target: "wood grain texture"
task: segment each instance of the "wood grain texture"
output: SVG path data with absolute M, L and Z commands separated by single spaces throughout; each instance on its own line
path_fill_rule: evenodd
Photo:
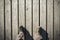
M 53 0 L 47 0 L 47 31 L 49 39 L 49 40 L 53 40 Z
M 60 22 L 59 24 L 60 20 L 60 0 L 54 0 L 54 40 L 60 40 Z
M 24 0 L 19 0 L 19 26 L 23 25 L 21 26 L 25 27 L 25 12 L 24 8 L 25 10 L 24 5 Z
M 40 40 L 40 38 L 41 34 L 40 36 L 38 30 L 39 32 L 39 28 L 40 28 L 44 29 L 41 31 L 47 32 L 49 40 L 54 40 L 52 39 L 57 40 L 59 40 L 60 38 L 60 0 L 4 0 L 0 0 L 0 40 L 5 40 L 3 39 L 8 40 L 12 40 L 10 39 L 15 40 L 16 40 L 16 38 L 18 34 L 19 27 L 22 26 L 27 29 L 27 30 L 29 33 L 29 34 L 28 33 L 26 34 L 26 40 L 30 40 L 28 39 L 32 40 L 32 38 L 35 40 Z M 43 35 L 45 38 L 46 40 L 46 33 L 43 33 Z M 31 38 L 29 38 L 30 35 Z M 40 11 L 39 9 L 40 6 Z M 38 2 L 40 1 L 40 3 Z
M 45 10 L 47 10 L 46 6 L 47 8 L 46 4 L 46 0 L 40 0 L 40 27 L 44 30 L 40 30 L 42 31 L 42 35 L 45 35 L 43 36 L 42 36 L 44 40 L 46 40 L 46 34 L 47 30 L 46 32 L 47 28 L 47 17 L 46 19 L 47 15 L 47 11 Z M 44 33 L 44 31 L 45 31 L 45 32 Z
M 40 25 L 45 31 L 46 29 L 46 0 L 42 1 L 44 0 L 39 1 L 41 2 L 40 7 L 41 5 L 40 10 Z
M 32 25 L 31 27 L 32 19 L 31 21 L 32 17 L 31 8 L 31 0 L 26 0 L 26 28 L 31 36 L 32 36 Z M 29 39 L 26 34 L 26 38 L 28 39 L 25 40 L 32 40 L 32 38 Z
M 33 0 L 33 36 L 34 40 L 37 40 L 39 35 L 38 34 L 39 25 L 38 27 L 39 24 L 39 0 Z
M 11 10 L 10 12 L 11 9 L 10 4 L 10 0 L 5 0 L 5 18 L 6 30 L 6 40 L 11 40 Z
M 16 39 L 18 32 L 18 23 L 17 16 L 18 18 L 17 14 L 18 16 L 17 9 L 17 0 L 12 0 L 12 40 L 16 40 Z
M 0 40 L 4 40 L 4 0 L 0 0 Z

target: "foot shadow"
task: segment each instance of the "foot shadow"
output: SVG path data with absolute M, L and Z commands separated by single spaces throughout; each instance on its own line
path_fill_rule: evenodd
M 41 26 L 38 31 L 39 35 L 43 37 L 42 38 L 41 40 L 49 40 L 48 35 L 48 34 Z
M 20 28 L 20 32 L 21 30 L 24 34 L 24 36 L 25 40 L 33 40 L 32 36 L 30 34 L 27 29 L 22 26 L 20 26 L 19 30 Z

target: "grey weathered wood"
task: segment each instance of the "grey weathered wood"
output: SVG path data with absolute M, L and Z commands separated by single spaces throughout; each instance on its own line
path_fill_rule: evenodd
M 19 0 L 19 26 L 23 25 L 21 26 L 25 27 L 25 15 L 24 4 L 24 0 Z
M 24 3 L 25 5 L 25 0 L 19 0 L 19 27 L 23 26 L 25 29 L 25 6 Z M 24 29 L 23 28 L 23 30 L 24 30 Z
M 0 0 L 0 40 L 4 40 L 4 0 Z
M 17 0 L 12 0 L 12 40 L 16 40 L 16 39 L 18 32 L 18 18 L 17 20 L 18 16 L 17 7 Z
M 49 40 L 53 40 L 53 0 L 47 0 L 47 31 Z
M 54 0 L 54 40 L 60 40 L 60 0 Z
M 59 40 L 60 39 L 60 0 L 54 0 L 54 5 L 53 5 L 53 0 L 47 0 L 47 11 L 46 11 L 46 0 L 40 0 L 40 26 L 39 26 L 39 0 L 33 0 L 33 25 L 32 25 L 32 0 L 26 0 L 26 10 L 25 10 L 25 2 L 24 2 L 25 0 L 19 0 L 19 1 L 18 0 L 12 0 L 12 10 L 11 10 L 11 0 L 5 0 L 5 27 L 6 29 L 5 29 L 6 34 L 5 35 L 7 36 L 5 38 L 6 40 L 11 40 L 11 32 L 12 32 L 12 40 L 16 40 L 16 38 L 18 34 L 18 24 L 19 24 L 19 28 L 21 26 L 25 27 L 25 16 L 26 16 L 26 28 L 32 37 L 32 31 L 33 31 L 33 38 L 34 38 L 34 40 L 41 40 L 39 38 L 40 35 L 38 34 L 38 31 L 41 26 L 43 30 L 44 29 L 45 31 L 48 33 L 48 38 L 49 38 L 49 40 L 53 40 L 53 37 L 54 37 L 54 40 Z M 0 40 L 4 40 L 4 0 L 0 0 Z M 54 15 L 53 15 L 53 6 L 54 6 Z M 11 24 L 11 16 L 12 16 L 12 24 Z M 17 3 L 19 2 L 19 8 L 18 8 L 18 4 Z M 11 25 L 12 25 L 12 31 L 11 31 Z M 11 11 L 12 11 L 12 15 L 11 15 Z M 46 31 L 46 27 L 47 27 L 47 31 Z M 47 18 L 47 21 L 46 21 L 46 18 Z M 54 21 L 54 24 L 53 24 L 53 21 Z M 46 25 L 46 22 L 47 22 L 47 25 Z M 46 14 L 46 12 L 48 13 Z M 20 18 L 18 19 L 18 17 Z M 32 30 L 32 28 L 34 29 Z M 25 12 L 26 12 L 26 15 Z M 19 15 L 18 15 L 19 12 Z M 54 19 L 53 19 L 54 16 Z M 54 34 L 53 34 L 54 31 Z M 26 38 L 27 38 L 27 35 Z M 46 17 L 46 16 L 48 16 Z M 18 20 L 20 20 L 18 21 Z M 53 26 L 53 25 L 55 25 Z M 55 29 L 53 30 L 53 29 Z M 18 2 L 17 2 L 18 1 Z M 18 23 L 19 22 L 19 23 Z M 33 26 L 33 27 L 32 27 Z
M 38 40 L 36 39 L 40 40 L 38 38 L 39 34 L 38 36 L 39 24 L 39 0 L 33 0 L 33 36 L 34 40 Z
M 41 2 L 40 7 L 40 25 L 45 31 L 46 29 L 46 0 L 42 1 L 44 0 L 39 1 Z
M 7 18 L 5 18 L 6 30 L 6 40 L 11 40 L 11 10 L 10 12 L 11 9 L 10 4 L 10 0 L 5 0 L 5 17 Z
M 31 0 L 26 0 L 26 28 L 29 32 L 31 36 L 32 35 L 31 31 L 32 33 L 31 29 L 32 30 L 31 24 L 32 20 L 31 21 L 32 16 L 31 9 Z
M 40 31 L 45 31 L 45 32 L 41 32 L 43 33 L 42 36 L 44 33 L 45 39 L 46 40 L 46 28 L 47 27 L 46 24 L 46 15 L 47 17 L 46 12 L 46 0 L 40 0 L 40 26 L 43 30 Z
M 26 0 L 26 28 L 29 32 L 32 37 L 32 25 L 31 27 L 32 22 L 32 18 L 31 7 L 31 0 Z M 26 38 L 29 40 L 32 40 L 32 38 L 29 39 L 26 34 Z

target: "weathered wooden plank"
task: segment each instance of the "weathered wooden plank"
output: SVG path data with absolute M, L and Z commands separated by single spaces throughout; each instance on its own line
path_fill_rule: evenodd
M 17 0 L 12 0 L 12 40 L 16 40 L 16 39 L 18 32 L 18 19 L 16 18 L 18 18 L 17 14 L 18 16 L 17 7 Z
M 25 28 L 25 17 L 26 13 L 25 15 L 26 11 L 25 9 L 26 3 L 25 5 L 25 0 L 19 0 L 19 27 L 21 27 L 22 26 L 24 31 Z M 24 33 L 26 32 L 22 32 Z M 20 32 L 20 31 L 19 30 L 19 32 Z M 24 34 L 24 36 L 25 36 L 25 35 Z
M 46 18 L 47 20 L 46 16 L 47 18 L 47 13 L 46 10 L 47 10 L 46 6 L 47 8 L 46 4 L 46 0 L 40 0 L 40 25 L 41 29 L 40 27 L 41 31 L 41 35 L 43 40 L 46 40 L 46 32 L 47 34 L 46 30 L 47 24 Z
M 11 13 L 10 8 L 11 10 L 10 4 L 10 0 L 5 0 L 5 18 L 6 30 L 6 40 L 11 40 Z
M 34 40 L 39 40 L 41 39 L 38 39 L 39 35 L 38 33 L 39 27 L 39 0 L 33 0 L 33 36 Z
M 53 40 L 53 0 L 47 0 L 47 31 L 49 39 L 49 40 Z
M 59 24 L 60 20 L 60 0 L 54 0 L 54 40 L 60 40 L 60 22 Z
M 40 25 L 45 31 L 46 29 L 46 0 L 42 1 L 44 0 L 39 1 L 41 2 L 40 7 Z
M 19 27 L 21 27 L 22 25 L 23 29 L 24 30 L 25 28 L 25 11 L 26 13 L 25 8 L 25 0 L 19 0 Z M 22 32 L 24 33 L 26 32 Z M 19 30 L 19 32 L 20 32 L 20 31 Z M 25 35 L 24 34 L 24 36 L 25 36 Z
M 32 37 L 28 37 L 31 36 L 32 36 L 32 25 L 31 27 L 32 19 L 31 21 L 32 17 L 31 8 L 31 0 L 26 0 L 26 28 L 30 35 L 28 35 L 28 34 L 27 32 L 26 39 L 27 40 L 32 40 Z
M 4 40 L 4 0 L 0 0 L 0 40 Z
M 23 25 L 21 26 L 25 27 L 25 15 L 24 4 L 24 0 L 19 0 L 19 26 Z

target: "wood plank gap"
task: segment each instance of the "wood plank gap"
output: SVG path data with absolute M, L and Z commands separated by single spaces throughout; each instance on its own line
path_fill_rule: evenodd
M 19 0 L 17 0 L 17 11 L 18 15 L 17 15 L 18 27 L 18 35 L 19 33 Z
M 32 3 L 31 4 L 32 6 L 31 7 L 32 19 L 31 25 L 32 27 L 32 31 L 31 29 L 32 33 L 32 37 L 33 37 L 33 0 L 31 0 Z M 33 40 L 34 39 L 32 39 L 32 40 Z
M 24 0 L 24 12 L 25 12 L 25 28 L 26 28 L 26 0 Z M 25 35 L 25 40 L 26 40 L 26 35 Z M 27 34 L 25 33 L 25 34 Z
M 6 40 L 6 29 L 5 26 L 6 28 L 5 19 L 5 0 L 4 1 L 4 40 Z
M 53 1 L 53 40 L 54 40 L 54 0 Z
M 40 0 L 39 1 L 39 27 L 40 25 Z
M 47 1 L 49 0 L 46 0 L 46 33 L 47 31 L 47 16 L 48 18 L 47 14 L 47 10 L 48 12 L 47 7 Z M 46 40 L 47 40 L 47 32 L 46 34 Z
M 12 33 L 13 33 L 12 30 L 12 0 L 11 1 L 11 40 L 12 40 L 12 36 L 13 38 Z

